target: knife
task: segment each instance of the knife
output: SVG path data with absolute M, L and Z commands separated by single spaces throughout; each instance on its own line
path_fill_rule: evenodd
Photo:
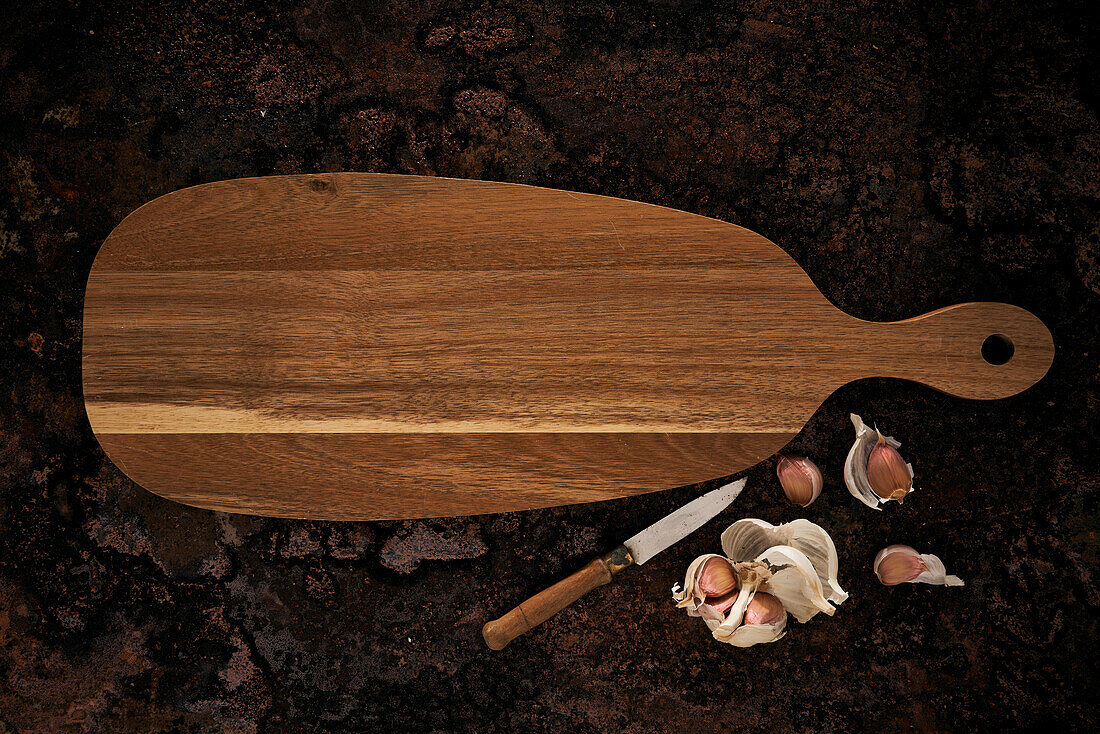
M 573 574 L 525 601 L 501 617 L 485 624 L 483 628 L 483 637 L 490 648 L 498 650 L 571 604 L 588 592 L 611 581 L 613 577 L 632 565 L 642 565 L 659 553 L 698 529 L 733 502 L 745 486 L 746 480 L 741 479 L 700 496 L 638 533 L 613 550 L 593 560 Z

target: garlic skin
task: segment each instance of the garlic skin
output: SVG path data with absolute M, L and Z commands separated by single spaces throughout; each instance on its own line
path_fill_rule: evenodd
M 757 558 L 756 562 L 766 566 L 772 571 L 766 590 L 778 598 L 787 610 L 801 623 L 806 622 L 821 611 L 830 616 L 834 614 L 835 608 L 824 595 L 820 580 L 816 570 L 805 554 L 793 547 L 780 545 L 768 549 Z
M 793 503 L 802 507 L 806 507 L 813 503 L 819 496 L 823 487 L 823 478 L 821 472 L 814 462 L 805 457 L 780 455 L 776 469 L 776 473 L 785 495 Z
M 746 519 L 733 524 L 722 534 L 722 545 L 726 555 L 707 554 L 694 560 L 687 570 L 683 590 L 673 587 L 673 599 L 692 616 L 702 617 L 716 640 L 741 647 L 776 641 L 785 635 L 788 613 L 804 623 L 821 611 L 831 616 L 847 595 L 835 582 L 836 562 L 835 546 L 822 528 L 804 520 L 777 526 L 755 519 Z M 725 569 L 719 562 L 729 563 L 736 576 L 736 589 L 720 597 L 709 595 L 707 590 L 728 588 L 728 582 L 720 585 Z
M 957 576 L 947 574 L 945 566 L 937 556 L 930 554 L 920 554 L 914 548 L 904 545 L 891 545 L 881 550 L 876 556 L 873 567 L 874 573 L 884 585 L 891 586 L 903 583 L 922 583 L 931 585 L 964 586 L 964 582 Z
M 879 509 L 888 501 L 902 501 L 907 495 L 915 490 L 912 481 L 914 475 L 912 465 L 905 462 L 897 451 L 901 443 L 864 424 L 859 416 L 853 413 L 850 418 L 856 431 L 856 438 L 848 454 L 844 468 L 844 481 L 850 493 L 872 509 Z
M 766 555 L 768 549 L 778 546 L 790 546 L 804 555 L 817 575 L 821 592 L 825 600 L 840 605 L 850 596 L 840 586 L 837 580 L 839 564 L 836 548 L 829 534 L 821 527 L 805 519 L 799 519 L 777 526 L 759 519 L 747 518 L 733 523 L 721 536 L 721 543 L 724 553 L 731 558 L 747 558 L 756 559 Z

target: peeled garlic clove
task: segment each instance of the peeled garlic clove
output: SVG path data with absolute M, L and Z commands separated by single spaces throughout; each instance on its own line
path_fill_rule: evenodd
M 932 585 L 963 586 L 964 582 L 956 576 L 946 574 L 945 566 L 937 556 L 930 554 L 920 554 L 911 547 L 903 545 L 891 545 L 881 550 L 876 556 L 873 568 L 876 575 L 883 584 L 889 586 L 905 583 L 923 583 Z
M 738 563 L 754 560 L 771 547 L 785 545 L 795 548 L 807 557 L 818 577 L 824 598 L 838 605 L 848 599 L 848 594 L 839 585 L 837 580 L 839 565 L 836 548 L 829 534 L 821 527 L 805 519 L 800 519 L 777 526 L 756 518 L 746 518 L 733 524 L 722 534 L 721 541 L 725 555 Z
M 896 450 L 902 444 L 864 424 L 858 414 L 849 415 L 856 430 L 856 439 L 848 454 L 844 469 L 845 484 L 852 495 L 868 506 L 877 509 L 888 501 L 900 501 L 915 489 L 912 485 L 913 472 L 911 464 L 906 464 Z M 873 459 L 873 478 L 871 475 Z
M 789 457 L 781 455 L 777 464 L 776 473 L 784 493 L 791 502 L 802 507 L 808 506 L 820 495 L 823 485 L 822 475 L 816 464 L 806 457 Z

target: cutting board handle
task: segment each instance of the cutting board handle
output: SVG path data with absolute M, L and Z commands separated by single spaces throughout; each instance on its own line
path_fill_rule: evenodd
M 975 399 L 997 399 L 1017 394 L 1039 381 L 1051 366 L 1055 352 L 1052 335 L 1042 321 L 1026 310 L 1009 304 L 992 302 L 973 302 L 954 305 L 907 320 L 895 322 L 862 322 L 870 333 L 865 332 L 866 348 L 872 352 L 855 358 L 877 375 L 913 380 L 956 396 Z

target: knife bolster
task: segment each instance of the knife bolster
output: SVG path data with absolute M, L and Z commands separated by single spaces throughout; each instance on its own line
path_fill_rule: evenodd
M 605 565 L 611 575 L 614 576 L 621 572 L 628 567 L 634 564 L 634 560 L 630 551 L 625 545 L 621 545 L 611 551 L 601 556 L 599 560 Z

